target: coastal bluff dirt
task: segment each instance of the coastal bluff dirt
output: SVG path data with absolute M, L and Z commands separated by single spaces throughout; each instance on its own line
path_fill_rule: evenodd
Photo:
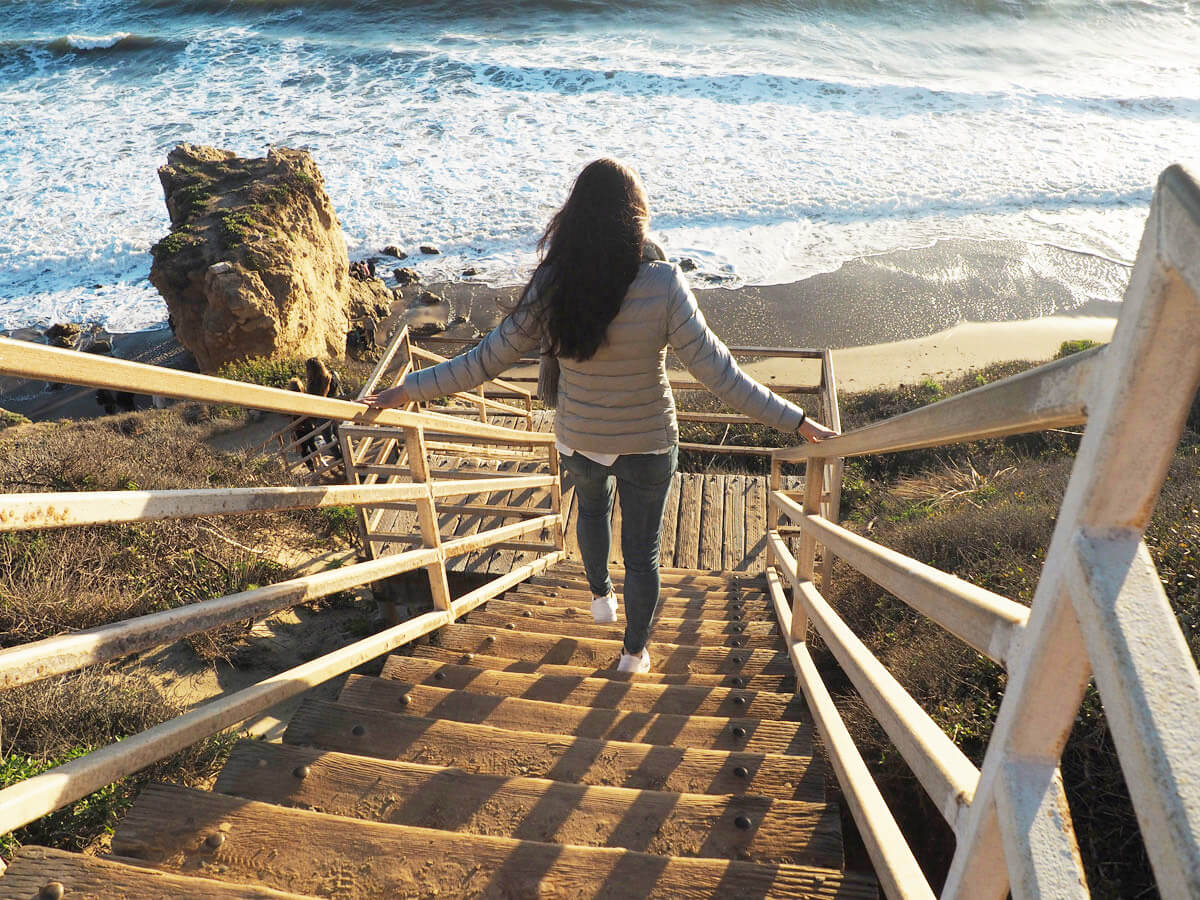
M 273 147 L 265 158 L 241 158 L 226 150 L 182 143 L 168 154 L 168 163 L 158 170 L 171 223 L 171 232 L 154 246 L 150 280 L 165 299 L 177 337 L 205 371 L 213 371 L 225 363 L 249 357 L 298 356 L 341 357 L 351 319 L 367 313 L 391 297 L 380 282 L 355 280 L 349 275 L 348 256 L 341 228 L 315 162 L 307 152 Z

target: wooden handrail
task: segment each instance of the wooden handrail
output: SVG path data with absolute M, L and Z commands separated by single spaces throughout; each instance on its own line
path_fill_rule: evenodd
M 485 491 L 549 488 L 554 480 L 551 475 L 494 476 L 484 480 L 461 480 L 436 482 L 429 488 L 409 483 L 183 490 L 27 493 L 0 495 L 0 532 L 6 531 L 162 520 L 167 519 L 286 511 L 343 505 L 358 506 L 417 500 L 431 490 L 434 497 L 449 497 Z
M 803 604 L 810 621 L 817 629 L 844 671 L 919 781 L 952 828 L 956 828 L 961 814 L 971 802 L 979 776 L 977 769 L 831 608 L 810 580 L 800 578 L 796 572 L 796 560 L 777 533 L 771 532 L 768 537 L 773 553 Z
M 843 434 L 819 443 L 775 450 L 773 458 L 791 463 L 812 457 L 855 456 L 938 446 L 955 442 L 979 440 L 1086 423 L 1088 389 L 1103 365 L 1103 347 L 1071 356 L 915 410 Z
M 375 410 L 362 403 L 312 395 L 79 352 L 0 337 L 0 372 L 21 377 L 165 396 L 207 403 L 236 405 L 276 412 L 358 423 L 427 428 L 460 435 L 492 439 L 501 442 L 535 444 L 553 444 L 553 435 L 470 422 L 461 422 L 449 417 L 391 409 Z
M 775 493 L 769 498 L 772 505 L 861 573 L 983 654 L 1001 664 L 1007 663 L 1010 648 L 1028 619 L 1028 609 L 1015 602 L 857 535 L 818 516 L 806 514 L 802 506 L 785 495 Z
M 0 687 L 10 687 L 73 671 L 245 619 L 256 619 L 305 602 L 435 563 L 440 559 L 436 550 L 420 549 L 288 580 L 279 583 L 79 631 L 62 634 L 0 651 Z
M 848 806 L 855 821 L 886 897 L 910 900 L 931 900 L 934 896 L 914 856 L 824 684 L 805 642 L 788 639 L 788 650 L 797 678 Z M 769 594 L 782 634 L 790 634 L 792 630 L 792 615 L 776 570 L 768 566 L 766 573 Z

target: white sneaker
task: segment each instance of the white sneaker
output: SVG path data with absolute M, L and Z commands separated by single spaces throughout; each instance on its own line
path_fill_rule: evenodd
M 628 654 L 622 647 L 622 652 L 617 667 L 617 671 L 622 672 L 641 673 L 645 673 L 649 672 L 651 663 L 647 647 L 643 649 L 640 654 L 634 655 Z
M 604 597 L 594 597 L 590 604 L 594 623 L 599 624 L 609 624 L 615 622 L 617 618 L 617 600 L 613 592 Z

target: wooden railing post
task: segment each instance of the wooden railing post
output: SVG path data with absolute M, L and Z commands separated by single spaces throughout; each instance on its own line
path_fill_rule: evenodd
M 451 597 L 447 579 L 444 557 L 441 553 L 441 541 L 436 510 L 431 491 L 427 490 L 425 496 L 416 501 L 419 522 L 422 535 L 423 547 L 439 550 L 439 561 L 426 567 L 429 577 L 434 606 L 438 610 L 447 611 L 451 609 Z M 429 485 L 430 476 L 423 429 L 419 427 L 405 429 L 406 450 L 413 482 Z
M 565 548 L 565 516 L 562 506 L 561 470 L 559 456 L 556 445 L 547 445 L 549 473 L 555 478 L 550 490 L 551 502 L 551 508 L 555 515 L 557 524 L 552 528 L 552 540 L 558 551 Z
M 822 381 L 825 424 L 830 428 L 840 433 L 842 429 L 832 351 L 825 349 L 822 359 Z M 828 460 L 828 473 L 826 481 L 828 488 L 823 513 L 827 519 L 836 524 L 840 521 L 841 494 L 844 470 L 844 462 L 841 456 Z M 821 586 L 827 593 L 830 589 L 832 574 L 833 555 L 827 545 L 823 550 Z
M 779 523 L 783 521 L 783 517 L 780 513 L 772 517 L 772 510 L 774 506 L 769 497 L 782 489 L 782 462 L 776 457 L 772 455 L 769 482 L 769 494 L 764 514 L 766 518 L 766 531 L 769 532 L 778 528 Z M 778 564 L 769 541 L 766 547 L 766 561 L 768 566 Z

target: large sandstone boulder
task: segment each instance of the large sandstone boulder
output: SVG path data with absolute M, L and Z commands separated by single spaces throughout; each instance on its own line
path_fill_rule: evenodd
M 216 148 L 184 144 L 173 149 L 159 173 L 171 222 L 171 232 L 154 246 L 150 279 L 167 303 L 177 338 L 196 358 L 202 369 L 212 372 L 224 363 L 249 357 L 298 356 L 337 357 L 343 354 L 351 318 L 366 314 L 392 298 L 382 282 L 351 279 L 344 237 L 317 167 L 308 152 L 279 148 L 270 150 L 266 158 L 246 159 Z

